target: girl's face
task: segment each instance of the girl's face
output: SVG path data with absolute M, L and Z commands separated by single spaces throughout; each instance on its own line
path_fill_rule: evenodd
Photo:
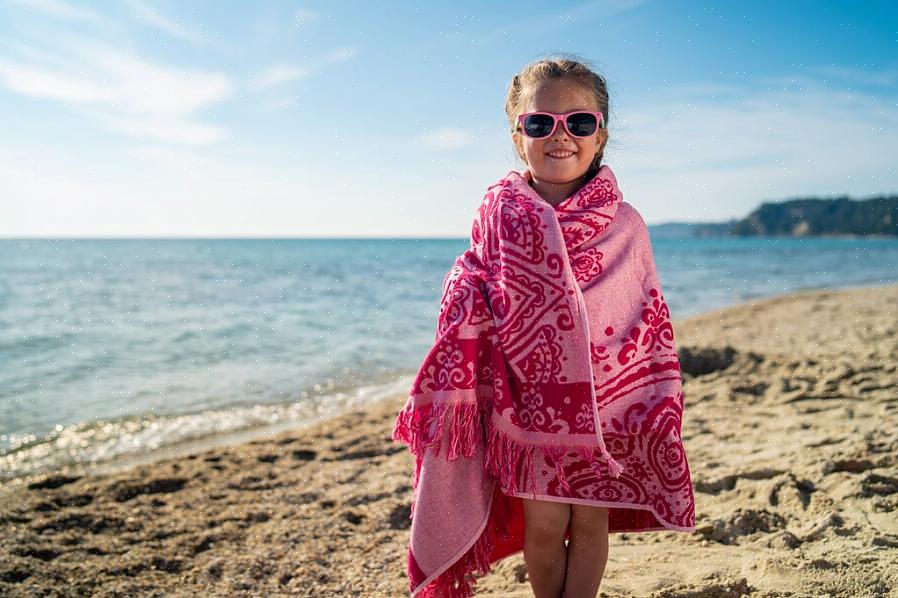
M 607 141 L 607 130 L 600 128 L 590 137 L 576 137 L 569 135 L 562 123 L 558 122 L 554 131 L 547 137 L 536 139 L 525 136 L 518 130 L 512 134 L 519 153 L 528 165 L 535 182 L 558 184 L 570 183 L 581 179 L 586 173 L 595 156 Z M 594 96 L 579 83 L 563 79 L 552 79 L 541 83 L 534 89 L 523 112 L 544 111 L 559 114 L 577 110 L 599 111 Z

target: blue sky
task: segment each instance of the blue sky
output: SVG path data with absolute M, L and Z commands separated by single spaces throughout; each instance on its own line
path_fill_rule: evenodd
M 485 188 L 512 169 L 519 169 L 503 111 L 508 81 L 524 64 L 551 52 L 572 52 L 590 61 L 608 78 L 611 102 L 606 163 L 613 168 L 626 198 L 650 224 L 668 221 L 711 221 L 743 216 L 763 201 L 810 195 L 898 193 L 898 2 L 705 2 L 617 0 L 589 2 L 297 2 L 0 0 L 0 237 L 238 237 L 367 236 L 394 237 L 468 236 L 472 216 Z

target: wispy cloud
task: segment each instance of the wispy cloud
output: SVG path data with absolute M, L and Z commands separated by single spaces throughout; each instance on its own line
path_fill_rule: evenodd
M 201 33 L 174 20 L 162 14 L 155 8 L 146 3 L 142 0 L 126 0 L 125 3 L 134 13 L 137 18 L 147 24 L 164 32 L 173 37 L 195 44 L 201 44 L 205 39 Z
M 417 139 L 417 144 L 428 149 L 439 150 L 448 150 L 457 149 L 469 145 L 472 140 L 472 136 L 467 130 L 456 128 L 442 128 L 422 136 Z
M 304 65 L 282 63 L 272 65 L 264 69 L 249 81 L 249 87 L 256 92 L 264 91 L 296 81 L 320 72 L 326 67 L 332 64 L 346 62 L 354 58 L 357 54 L 357 49 L 349 47 L 332 50 L 316 61 L 312 61 Z
M 111 102 L 116 95 L 111 90 L 105 89 L 94 82 L 77 77 L 75 73 L 69 73 L 9 62 L 0 62 L 0 78 L 8 88 L 23 95 L 40 98 L 58 100 L 62 102 L 87 103 L 96 102 Z
M 339 63 L 348 61 L 356 57 L 358 53 L 358 49 L 353 47 L 346 48 L 342 48 L 331 51 L 326 55 L 322 66 L 335 63 Z
M 593 0 L 581 3 L 562 13 L 559 18 L 563 19 L 576 18 L 589 15 L 597 15 L 605 17 L 613 16 L 633 10 L 647 4 L 650 0 Z
M 605 20 L 636 9 L 648 3 L 651 0 L 590 0 L 576 5 L 564 11 L 559 11 L 551 6 L 543 13 L 524 11 L 522 17 L 515 20 L 502 20 L 500 24 L 474 39 L 473 43 L 477 44 L 490 41 L 494 38 L 509 35 L 513 35 L 517 32 L 525 32 L 529 35 L 539 34 L 544 35 L 564 27 L 571 27 L 571 21 L 577 21 L 576 26 L 582 28 L 585 20 Z
M 898 69 L 893 69 L 877 71 L 864 70 L 856 68 L 841 66 L 831 66 L 827 67 L 820 67 L 813 71 L 828 77 L 853 84 L 868 85 L 882 87 L 893 87 L 898 86 Z
M 294 16 L 294 25 L 298 27 L 304 26 L 319 20 L 320 16 L 317 12 L 308 9 L 300 8 L 295 11 Z
M 279 85 L 297 80 L 307 76 L 311 73 L 310 69 L 288 64 L 277 64 L 269 67 L 260 72 L 250 84 L 252 88 L 258 91 L 264 90 Z
M 295 96 L 276 96 L 262 101 L 259 106 L 261 111 L 270 113 L 275 112 L 280 112 L 288 109 L 295 108 L 298 104 L 298 98 Z
M 233 88 L 230 78 L 221 73 L 162 65 L 101 44 L 81 42 L 67 44 L 44 51 L 54 56 L 53 63 L 42 63 L 34 57 L 0 61 L 0 83 L 22 95 L 71 104 L 98 120 L 105 128 L 129 135 L 187 144 L 206 145 L 223 138 L 227 135 L 223 127 L 198 121 L 197 113 L 230 98 Z
M 64 20 L 85 22 L 95 24 L 105 24 L 106 20 L 98 13 L 82 6 L 77 6 L 62 0 L 5 0 L 5 2 L 17 5 L 25 10 L 39 13 L 51 17 Z
M 674 92 L 660 91 L 649 101 L 619 112 L 617 127 L 612 127 L 607 162 L 627 173 L 621 179 L 633 204 L 646 208 L 647 221 L 682 220 L 684 215 L 717 219 L 744 215 L 762 201 L 814 194 L 889 192 L 898 184 L 892 157 L 898 153 L 898 105 L 886 98 L 852 92 L 803 77 L 794 85 L 767 86 L 768 81 L 758 81 L 755 86 L 741 91 L 699 88 L 696 94 L 683 87 Z

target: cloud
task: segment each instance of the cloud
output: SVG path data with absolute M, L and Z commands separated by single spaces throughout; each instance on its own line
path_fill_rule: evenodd
M 98 43 L 65 43 L 46 52 L 40 50 L 27 59 L 0 61 L 0 83 L 19 94 L 70 104 L 94 118 L 107 129 L 129 135 L 195 145 L 209 144 L 224 138 L 226 133 L 223 127 L 197 121 L 196 114 L 228 99 L 233 94 L 233 85 L 229 77 L 221 73 L 161 65 Z M 40 61 L 41 54 L 53 56 L 53 61 Z
M 89 9 L 79 6 L 75 6 L 62 0 L 6 0 L 6 2 L 19 5 L 25 10 L 30 11 L 38 12 L 51 17 L 64 20 L 86 22 L 98 25 L 105 24 L 106 20 L 98 13 Z
M 655 92 L 647 102 L 617 108 L 618 122 L 609 129 L 611 139 L 605 160 L 618 174 L 626 196 L 635 206 L 644 208 L 646 221 L 720 219 L 743 216 L 764 200 L 777 200 L 799 196 L 849 193 L 856 196 L 881 192 L 894 192 L 898 184 L 898 172 L 893 167 L 893 156 L 898 154 L 898 109 L 893 100 L 839 89 L 804 77 L 799 84 L 765 88 L 766 81 L 759 81 L 753 88 L 726 90 L 698 87 L 696 93 L 685 88 Z
M 329 52 L 326 56 L 324 62 L 325 65 L 335 63 L 339 63 L 348 61 L 355 57 L 358 53 L 358 49 L 351 47 L 347 48 L 342 48 Z
M 262 112 L 280 112 L 287 109 L 294 108 L 298 105 L 298 98 L 294 96 L 276 96 L 262 101 L 259 107 Z
M 96 116 L 107 129 L 120 133 L 143 139 L 151 139 L 178 144 L 198 146 L 211 144 L 227 138 L 226 130 L 220 126 L 178 118 L 143 118 L 127 117 L 111 114 L 100 114 Z
M 0 62 L 0 78 L 9 89 L 24 95 L 41 98 L 58 100 L 64 102 L 86 103 L 93 102 L 109 102 L 115 100 L 115 95 L 111 90 L 103 88 L 95 83 L 76 76 L 72 73 L 60 72 L 27 65 L 5 62 Z
M 175 38 L 195 44 L 201 44 L 204 40 L 203 36 L 200 32 L 195 31 L 160 13 L 154 8 L 141 0 L 126 0 L 126 3 L 135 14 L 136 17 L 147 24 L 160 30 Z
M 300 8 L 295 11 L 294 16 L 294 23 L 296 27 L 301 27 L 318 20 L 320 15 L 317 12 L 307 9 Z
M 249 82 L 249 87 L 256 92 L 268 90 L 304 78 L 321 71 L 325 67 L 331 64 L 346 62 L 357 56 L 357 49 L 349 47 L 333 50 L 325 54 L 323 58 L 303 66 L 299 65 L 282 63 L 272 65 L 264 69 Z
M 441 128 L 431 133 L 425 134 L 417 139 L 417 143 L 424 147 L 435 150 L 448 150 L 457 149 L 469 145 L 472 139 L 471 135 L 467 130 L 455 128 Z
M 651 0 L 591 0 L 573 6 L 567 10 L 561 11 L 550 8 L 548 12 L 542 13 L 535 11 L 523 11 L 520 18 L 511 21 L 503 19 L 499 25 L 472 41 L 476 44 L 487 42 L 496 37 L 501 37 L 518 32 L 525 32 L 529 35 L 539 34 L 544 35 L 562 28 L 570 28 L 575 21 L 577 27 L 581 29 L 584 25 L 584 21 L 606 21 L 612 17 L 634 10 L 648 3 Z
M 293 65 L 285 64 L 277 64 L 264 69 L 249 85 L 254 89 L 259 91 L 294 81 L 309 75 L 310 71 L 309 69 Z
M 834 66 L 822 67 L 813 70 L 822 75 L 850 83 L 891 88 L 898 86 L 898 69 L 876 71 L 864 70 L 856 68 L 832 65 Z
M 601 16 L 605 18 L 633 10 L 647 4 L 649 0 L 593 0 L 579 4 L 564 12 L 560 16 L 561 19 L 578 18 L 584 16 Z

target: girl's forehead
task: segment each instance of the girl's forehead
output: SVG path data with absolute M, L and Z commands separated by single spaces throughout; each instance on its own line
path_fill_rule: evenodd
M 583 85 L 577 82 L 563 79 L 555 79 L 539 83 L 530 90 L 529 97 L 526 109 L 530 111 L 541 110 L 553 112 L 565 112 L 577 109 L 597 110 L 598 106 L 594 95 Z

